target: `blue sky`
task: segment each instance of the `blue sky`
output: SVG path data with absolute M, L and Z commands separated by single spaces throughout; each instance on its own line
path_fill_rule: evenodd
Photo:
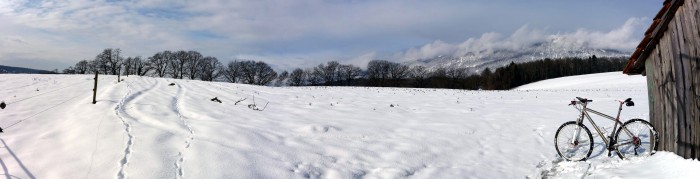
M 431 1 L 405 0 L 243 0 L 236 1 L 210 0 L 187 1 L 182 0 L 1 0 L 0 5 L 0 64 L 44 69 L 65 68 L 82 59 L 93 59 L 103 48 L 121 48 L 126 56 L 150 56 L 161 50 L 196 50 L 225 62 L 235 59 L 263 60 L 281 69 L 310 66 L 332 59 L 362 66 L 371 59 L 410 60 L 439 55 L 450 55 L 466 49 L 480 49 L 485 44 L 516 45 L 554 35 L 604 48 L 628 50 L 633 48 L 662 4 L 662 0 L 588 0 L 584 1 L 562 0 L 435 0 Z

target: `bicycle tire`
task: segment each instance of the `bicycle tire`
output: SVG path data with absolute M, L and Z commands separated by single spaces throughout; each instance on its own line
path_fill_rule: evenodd
M 647 121 L 640 119 L 632 119 L 625 122 L 616 132 L 615 137 L 616 143 L 620 144 L 622 142 L 629 142 L 630 136 L 625 132 L 620 133 L 623 129 L 627 129 L 634 133 L 632 139 L 631 144 L 633 145 L 618 146 L 617 149 L 619 156 L 623 159 L 628 158 L 632 156 L 636 156 L 641 157 L 653 155 L 657 151 L 658 147 L 659 139 L 658 133 L 653 126 Z M 638 145 L 634 141 L 634 136 L 639 140 Z M 640 129 L 635 127 L 643 127 Z M 622 137 L 624 138 L 620 138 L 622 133 Z M 640 155 L 639 153 L 643 153 Z
M 587 159 L 592 154 L 594 144 L 594 140 L 590 131 L 585 125 L 581 124 L 577 124 L 576 121 L 570 121 L 561 125 L 558 129 L 555 135 L 555 148 L 560 157 L 561 157 L 568 161 L 583 161 Z M 573 131 L 578 129 L 583 129 L 581 130 L 586 133 L 584 134 L 579 133 L 577 140 L 571 140 L 575 137 Z M 573 141 L 574 144 L 566 141 Z M 580 151 L 582 149 L 585 151 Z M 574 149 L 573 151 L 570 149 Z

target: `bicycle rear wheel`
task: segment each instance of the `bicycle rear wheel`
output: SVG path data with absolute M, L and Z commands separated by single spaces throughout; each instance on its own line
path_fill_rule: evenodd
M 555 135 L 555 147 L 559 155 L 563 158 L 569 161 L 582 161 L 587 159 L 591 155 L 593 148 L 593 138 L 591 132 L 584 125 L 580 124 L 576 124 L 576 121 L 570 121 L 561 125 L 557 131 Z
M 625 158 L 636 157 L 643 157 L 652 155 L 656 152 L 658 145 L 659 139 L 658 134 L 650 123 L 644 120 L 640 119 L 631 119 L 623 124 L 617 131 L 615 135 L 617 149 L 621 156 Z

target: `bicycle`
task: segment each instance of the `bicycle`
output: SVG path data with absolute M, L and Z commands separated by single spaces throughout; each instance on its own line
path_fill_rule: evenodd
M 622 106 L 625 105 L 629 107 L 634 106 L 634 103 L 630 97 L 624 101 L 617 100 L 620 104 L 617 117 L 612 117 L 589 108 L 586 106 L 594 100 L 576 97 L 577 100 L 573 100 L 569 105 L 580 111 L 580 115 L 576 121 L 570 121 L 563 124 L 559 127 L 555 135 L 555 147 L 559 155 L 568 161 L 583 161 L 589 158 L 594 148 L 594 140 L 590 131 L 583 123 L 584 117 L 587 118 L 606 145 L 608 152 L 608 157 L 612 156 L 611 152 L 615 151 L 620 158 L 624 159 L 636 156 L 648 156 L 653 155 L 656 151 L 658 146 L 659 140 L 658 134 L 650 123 L 641 119 L 631 119 L 623 123 L 619 119 L 622 110 Z M 610 134 L 606 138 L 605 135 L 592 119 L 589 114 L 591 113 L 614 121 L 615 123 Z

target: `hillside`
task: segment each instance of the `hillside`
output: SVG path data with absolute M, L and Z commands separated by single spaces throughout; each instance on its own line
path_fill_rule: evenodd
M 553 146 L 553 136 L 559 125 L 576 117 L 576 110 L 567 106 L 572 97 L 579 96 L 597 100 L 592 107 L 606 113 L 613 113 L 616 109 L 614 99 L 632 97 L 638 105 L 623 111 L 622 118 L 644 118 L 648 117 L 647 90 L 642 76 L 625 76 L 618 72 L 571 77 L 556 80 L 586 82 L 555 86 L 546 83 L 509 91 L 477 91 L 430 89 L 347 87 L 265 87 L 236 84 L 131 76 L 116 84 L 116 76 L 100 76 L 96 105 L 91 103 L 92 75 L 0 75 L 0 100 L 7 102 L 7 108 L 0 110 L 0 126 L 6 130 L 0 136 L 3 145 L 0 154 L 5 175 L 20 178 L 408 178 L 499 178 L 596 176 L 607 178 L 618 176 L 657 176 L 668 174 L 679 176 L 698 176 L 686 167 L 697 167 L 699 162 L 674 158 L 675 154 L 667 153 L 631 162 L 603 156 L 601 147 L 595 149 L 593 159 L 588 162 L 559 162 Z M 610 79 L 622 87 L 609 87 L 607 83 L 597 83 L 598 79 Z M 675 167 L 645 168 L 649 162 L 666 164 Z M 217 96 L 223 103 L 210 101 Z M 644 169 L 645 175 L 632 172 Z M 588 88 L 578 89 L 582 84 Z
M 433 70 L 439 68 L 469 68 L 476 72 L 480 71 L 488 67 L 492 69 L 504 66 L 512 62 L 521 63 L 549 58 L 554 59 L 570 57 L 571 58 L 588 58 L 594 55 L 600 57 L 622 57 L 629 56 L 632 52 L 612 49 L 595 48 L 585 44 L 580 44 L 580 42 L 573 41 L 562 36 L 552 35 L 552 36 L 529 43 L 524 44 L 512 43 L 507 43 L 503 44 L 499 43 L 492 44 L 486 41 L 484 45 L 476 43 L 468 45 L 463 49 L 453 54 L 441 55 L 425 58 L 416 59 L 406 62 L 411 65 L 421 65 Z
M 6 73 L 13 74 L 53 74 L 54 72 L 43 70 L 39 70 L 26 68 L 18 67 L 6 66 L 0 65 L 0 74 L 8 74 Z

